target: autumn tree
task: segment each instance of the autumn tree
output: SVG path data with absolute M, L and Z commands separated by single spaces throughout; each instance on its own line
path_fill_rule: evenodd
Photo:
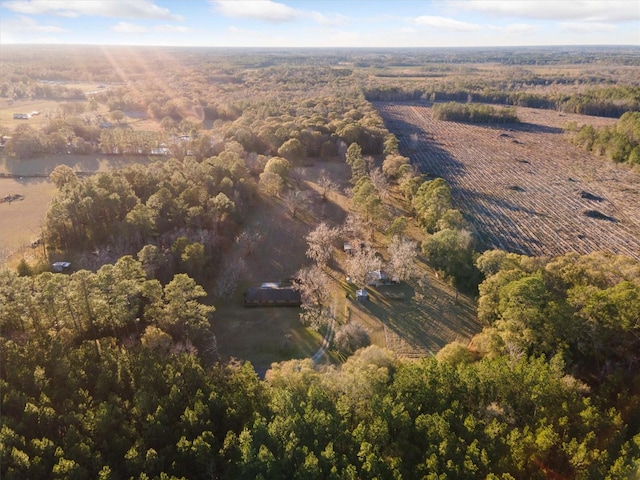
M 338 237 L 339 233 L 336 228 L 330 228 L 326 223 L 322 222 L 306 236 L 308 247 L 306 254 L 309 258 L 316 262 L 319 267 L 325 267 L 332 257 L 333 245 Z
M 300 315 L 302 323 L 311 327 L 317 330 L 328 322 L 332 315 L 330 304 L 331 293 L 330 290 L 330 280 L 327 274 L 318 266 L 314 266 L 300 269 L 296 275 L 294 287 L 300 292 L 302 301 L 302 309 Z
M 382 262 L 376 251 L 367 245 L 362 246 L 358 246 L 348 258 L 346 262 L 346 271 L 352 282 L 359 287 L 364 287 L 368 282 L 370 278 L 370 272 L 381 270 Z
M 417 257 L 417 242 L 395 235 L 392 239 L 391 243 L 388 248 L 389 258 L 389 266 L 391 278 L 395 281 L 407 281 L 415 274 L 415 261 Z

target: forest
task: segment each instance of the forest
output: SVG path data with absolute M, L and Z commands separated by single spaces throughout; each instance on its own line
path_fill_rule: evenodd
M 640 476 L 640 262 L 626 255 L 604 251 L 538 256 L 483 247 L 466 206 L 458 201 L 451 180 L 420 169 L 409 147 L 417 134 L 395 135 L 373 101 L 434 103 L 434 122 L 465 121 L 516 124 L 519 105 L 616 119 L 608 126 L 568 124 L 563 142 L 609 158 L 627 176 L 636 175 L 640 78 L 628 71 L 640 65 L 637 48 L 392 51 L 230 51 L 213 49 L 50 47 L 12 47 L 0 52 L 5 67 L 0 74 L 2 116 L 41 100 L 49 107 L 29 120 L 3 121 L 1 127 L 3 164 L 14 169 L 54 154 L 61 161 L 45 175 L 54 188 L 37 244 L 0 266 L 0 477 L 8 479 L 403 478 L 518 479 L 523 478 L 624 479 Z M 257 263 L 271 254 L 260 249 L 265 236 L 249 224 L 253 213 L 269 207 L 283 215 L 272 220 L 284 235 L 301 237 L 302 255 L 291 283 L 301 293 L 300 323 L 319 338 L 333 338 L 321 363 L 285 344 L 280 359 L 260 374 L 246 358 L 222 358 L 215 325 L 232 322 L 244 288 L 239 261 Z M 413 297 L 385 297 L 384 302 L 425 302 L 426 290 L 440 281 L 453 293 L 450 310 L 467 300 L 480 327 L 470 337 L 460 336 L 430 354 L 404 356 L 371 340 L 366 324 L 339 317 L 334 306 L 349 302 L 351 314 L 375 310 L 352 302 L 356 289 L 367 289 L 377 302 L 382 290 L 370 285 L 370 273 L 383 269 Z M 75 157 L 120 159 L 122 167 L 91 173 L 69 163 Z M 64 274 L 51 272 L 52 261 L 71 259 L 73 268 Z M 487 130 L 498 142 L 512 137 Z M 297 251 L 291 239 L 289 257 Z

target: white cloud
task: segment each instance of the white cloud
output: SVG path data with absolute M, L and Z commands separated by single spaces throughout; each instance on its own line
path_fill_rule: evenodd
M 437 16 L 428 16 L 419 16 L 412 20 L 412 22 L 419 25 L 423 25 L 443 30 L 463 32 L 479 31 L 483 29 L 483 27 L 479 25 L 460 21 L 449 18 Z
M 223 16 L 238 18 L 247 18 L 263 20 L 273 22 L 285 22 L 293 20 L 301 16 L 301 12 L 284 4 L 268 0 L 245 0 L 241 1 L 231 0 L 210 0 L 210 2 Z
M 336 26 L 343 25 L 348 22 L 348 17 L 343 15 L 339 14 L 326 15 L 316 11 L 313 11 L 308 14 L 309 17 L 313 19 L 317 24 L 328 26 Z
M 177 25 L 162 24 L 164 25 L 159 25 L 154 27 L 154 31 L 160 32 L 173 33 L 190 33 L 194 31 L 194 29 L 189 27 Z
M 586 22 L 563 22 L 559 24 L 561 28 L 568 31 L 572 33 L 583 34 L 589 34 L 597 32 L 612 32 L 617 30 L 616 26 L 611 24 L 604 23 Z
M 538 32 L 539 28 L 533 25 L 520 23 L 514 23 L 516 24 L 511 24 L 501 29 L 506 33 L 509 34 L 528 35 L 532 35 Z
M 182 16 L 171 14 L 169 9 L 158 6 L 148 0 L 58 0 L 11 0 L 3 2 L 3 7 L 15 12 L 30 15 L 42 15 L 46 14 L 72 18 L 83 16 L 97 16 L 113 18 L 164 19 L 177 20 L 182 21 Z
M 511 17 L 522 17 L 543 20 L 598 22 L 620 22 L 640 20 L 640 2 L 636 0 L 559 0 L 551 1 L 529 0 L 471 0 L 462 2 L 458 0 L 449 4 L 459 10 L 468 10 L 477 11 L 492 15 Z
M 188 33 L 194 30 L 188 27 L 169 25 L 158 25 L 150 27 L 145 26 L 128 22 L 121 22 L 111 27 L 111 30 L 120 33 L 130 34 L 151 33 Z
M 48 25 L 41 25 L 31 18 L 23 15 L 19 15 L 3 22 L 2 23 L 1 28 L 3 33 L 33 34 L 48 33 L 67 33 L 69 30 L 56 26 Z
M 128 22 L 119 22 L 119 23 L 111 27 L 112 30 L 121 33 L 134 34 L 141 33 L 145 33 L 150 30 L 146 27 L 141 25 L 135 24 Z

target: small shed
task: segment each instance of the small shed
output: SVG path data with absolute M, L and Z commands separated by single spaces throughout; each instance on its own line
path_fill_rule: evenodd
M 356 301 L 363 303 L 367 301 L 368 301 L 368 292 L 364 289 L 360 289 L 356 291 Z
M 367 284 L 371 286 L 390 285 L 394 283 L 392 279 L 391 280 L 385 271 L 379 270 L 374 270 L 376 271 L 371 271 L 367 273 Z

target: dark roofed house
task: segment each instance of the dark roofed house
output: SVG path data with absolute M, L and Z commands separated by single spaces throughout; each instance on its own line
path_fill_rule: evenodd
M 298 291 L 291 287 L 287 287 L 271 286 L 271 284 L 263 284 L 262 287 L 250 287 L 245 294 L 245 298 L 244 303 L 246 307 L 277 306 L 289 306 L 300 307 L 301 303 L 301 297 Z

